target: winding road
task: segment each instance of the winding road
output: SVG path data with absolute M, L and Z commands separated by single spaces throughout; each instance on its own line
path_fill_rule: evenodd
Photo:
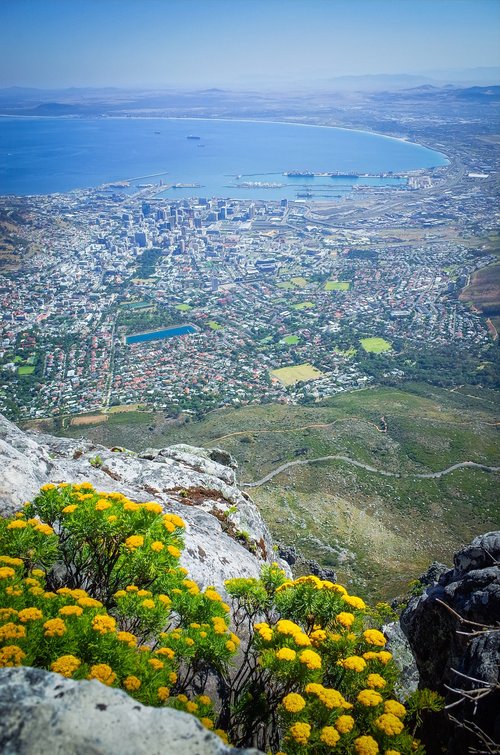
M 246 488 L 254 488 L 262 486 L 278 475 L 290 468 L 296 466 L 302 466 L 315 463 L 327 461 L 342 461 L 367 471 L 373 473 L 388 477 L 427 479 L 436 479 L 444 476 L 460 468 L 475 468 L 484 471 L 494 473 L 500 472 L 500 467 L 493 467 L 478 463 L 469 461 L 459 462 L 443 470 L 437 472 L 427 473 L 404 474 L 376 468 L 347 456 L 341 455 L 329 455 L 311 459 L 290 461 L 278 467 L 256 482 L 240 483 L 240 486 Z

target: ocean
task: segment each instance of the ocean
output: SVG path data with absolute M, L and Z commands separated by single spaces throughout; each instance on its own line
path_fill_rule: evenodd
M 402 182 L 394 178 L 368 178 L 283 176 L 285 172 L 395 173 L 447 164 L 446 156 L 423 146 L 367 132 L 343 129 L 268 122 L 189 119 L 109 118 L 81 119 L 1 117 L 0 122 L 0 194 L 28 195 L 58 193 L 120 181 L 130 181 L 131 185 L 164 182 L 167 197 L 233 197 L 245 199 L 295 199 L 299 195 L 331 198 L 340 197 L 351 191 L 353 185 L 397 185 Z M 189 187 L 169 188 L 176 184 L 196 184 Z

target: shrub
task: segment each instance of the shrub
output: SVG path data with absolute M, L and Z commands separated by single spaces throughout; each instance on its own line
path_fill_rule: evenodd
M 276 564 L 263 567 L 260 579 L 233 578 L 225 584 L 232 601 L 234 632 L 230 630 L 230 610 L 214 588 L 199 589 L 178 563 L 183 543 L 184 521 L 155 502 L 137 504 L 118 493 L 98 493 L 88 482 L 75 485 L 48 485 L 13 519 L 0 520 L 0 633 L 0 666 L 33 665 L 76 679 L 96 679 L 107 686 L 120 687 L 145 705 L 168 705 L 195 714 L 203 724 L 238 745 L 254 745 L 276 754 L 283 747 L 288 755 L 321 755 L 331 751 L 369 755 L 376 753 L 423 753 L 422 748 L 405 726 L 406 708 L 393 697 L 397 672 L 381 632 L 371 624 L 380 611 L 370 612 L 360 598 L 349 595 L 342 586 L 311 576 L 290 581 Z M 207 695 L 207 689 L 219 691 L 215 700 Z

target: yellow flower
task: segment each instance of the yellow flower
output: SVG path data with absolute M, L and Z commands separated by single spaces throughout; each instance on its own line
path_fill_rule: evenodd
M 27 527 L 27 523 L 25 521 L 18 519 L 19 520 L 15 520 L 11 521 L 7 527 L 8 530 L 19 529 L 23 529 Z
M 385 702 L 384 707 L 384 712 L 389 714 L 389 713 L 394 715 L 399 718 L 404 718 L 406 714 L 406 708 L 402 704 L 395 700 L 391 699 Z
M 163 524 L 166 530 L 170 533 L 174 532 L 176 528 L 174 524 L 171 521 L 167 520 L 164 519 Z
M 126 499 L 123 505 L 123 509 L 126 511 L 138 511 L 140 508 L 139 504 L 133 502 Z
M 116 678 L 116 675 L 108 664 L 96 664 L 91 667 L 90 672 L 87 678 L 91 680 L 95 679 L 104 684 L 108 686 L 112 685 Z
M 380 704 L 383 700 L 382 696 L 377 692 L 373 690 L 369 689 L 365 689 L 358 693 L 357 699 L 361 704 L 367 707 L 374 707 Z
M 19 613 L 18 617 L 20 621 L 24 623 L 31 620 L 37 620 L 43 618 L 43 613 L 38 608 L 32 607 L 28 608 L 22 609 Z
M 188 637 L 187 637 L 183 639 L 185 640 L 184 641 L 187 646 L 192 646 L 194 645 L 194 641 L 192 638 Z
M 154 541 L 151 545 L 151 549 L 155 552 L 159 552 L 163 550 L 164 548 L 164 544 L 160 541 Z
M 273 631 L 267 623 L 262 622 L 254 625 L 254 629 L 259 635 L 263 640 L 268 642 L 272 640 L 273 636 Z
M 44 600 L 45 599 L 49 599 L 56 598 L 57 596 L 57 594 L 51 591 L 47 591 L 43 593 Z
M 78 599 L 78 604 L 83 607 L 101 607 L 102 605 L 103 604 L 99 601 L 93 598 L 86 596 L 85 596 Z
M 165 701 L 169 698 L 170 694 L 170 691 L 168 687 L 162 686 L 160 687 L 159 687 L 157 691 L 158 697 L 162 703 L 163 702 Z
M 100 614 L 95 616 L 92 621 L 92 626 L 93 630 L 102 634 L 113 632 L 116 630 L 116 622 L 114 618 L 107 615 L 102 615 Z
M 12 608 L 0 608 L 0 621 L 4 621 L 4 620 L 14 616 L 18 616 L 18 612 L 16 609 Z
M 347 604 L 358 610 L 364 610 L 366 607 L 366 605 L 362 599 L 356 596 L 344 595 L 343 594 L 342 598 Z
M 143 536 L 137 535 L 132 535 L 125 540 L 124 546 L 128 549 L 133 551 L 142 546 L 144 542 Z
M 333 748 L 339 740 L 340 736 L 339 732 L 332 726 L 324 726 L 321 732 L 320 739 L 324 744 Z
M 58 673 L 68 678 L 71 678 L 74 672 L 78 669 L 81 664 L 81 661 L 73 655 L 63 655 L 51 664 L 50 668 L 53 672 Z
M 311 645 L 312 644 L 310 639 L 304 632 L 300 631 L 293 635 L 293 639 L 296 644 L 301 647 L 307 647 Z
M 347 612 L 341 612 L 336 616 L 336 620 L 343 626 L 347 628 L 351 627 L 355 620 L 354 614 Z
M 17 625 L 13 622 L 9 622 L 0 627 L 0 641 L 12 639 L 18 639 L 22 638 L 26 636 L 26 631 L 25 627 L 21 625 Z
M 321 643 L 325 641 L 327 637 L 327 633 L 321 629 L 316 629 L 310 634 L 310 639 L 315 647 L 318 647 Z
M 302 633 L 302 629 L 298 625 L 291 621 L 286 619 L 282 619 L 277 622 L 276 626 L 276 630 L 281 634 L 293 636 L 298 633 Z
M 330 582 L 331 581 L 324 580 L 323 583 L 323 589 L 325 589 L 339 593 L 341 595 L 346 595 L 347 591 L 342 585 Z
M 143 504 L 144 509 L 148 511 L 149 512 L 157 514 L 162 514 L 163 510 L 163 508 L 161 504 L 154 502 L 147 502 Z
M 80 606 L 74 605 L 63 606 L 59 611 L 60 616 L 69 616 L 73 615 L 78 616 L 82 615 L 83 610 Z
M 6 594 L 10 595 L 14 597 L 17 597 L 22 595 L 22 589 L 13 587 L 14 586 L 8 586 L 5 590 Z
M 102 511 L 111 508 L 111 503 L 105 499 L 99 499 L 96 504 L 95 506 L 95 510 L 98 511 Z
M 49 620 L 44 623 L 45 635 L 47 637 L 62 636 L 66 631 L 66 626 L 63 620 L 59 618 L 55 618 Z
M 156 597 L 158 597 L 159 601 L 165 605 L 169 605 L 172 602 L 168 595 L 160 594 Z
M 374 724 L 388 736 L 398 735 L 403 731 L 404 725 L 397 716 L 391 713 L 384 713 L 374 720 Z
M 368 629 L 363 632 L 363 637 L 367 643 L 381 647 L 385 646 L 386 642 L 386 639 L 383 634 L 379 631 L 375 629 Z
M 137 646 L 137 639 L 135 635 L 129 632 L 125 631 L 119 631 L 116 636 L 119 641 L 127 643 L 131 647 Z
M 226 647 L 230 652 L 234 652 L 236 650 L 236 646 L 234 642 L 232 640 L 228 640 L 226 643 Z
M 152 609 L 155 608 L 155 604 L 154 600 L 148 599 L 144 599 L 141 604 L 144 608 L 148 609 Z
M 0 668 L 11 667 L 18 666 L 22 664 L 22 660 L 26 655 L 21 648 L 15 645 L 8 645 L 0 649 Z
M 45 577 L 45 572 L 41 569 L 33 569 L 31 573 L 32 575 L 33 576 L 37 578 L 41 578 Z M 19 560 L 20 562 L 20 558 L 15 560 Z
M 354 740 L 354 744 L 355 750 L 357 755 L 376 755 L 379 751 L 378 745 L 376 741 L 370 736 L 361 736 Z
M 47 492 L 51 490 L 55 489 L 56 486 L 55 485 L 51 483 L 48 483 L 41 486 L 40 491 L 43 492 Z
M 23 563 L 23 559 L 6 556 L 0 556 L 0 562 L 4 563 L 10 566 L 22 566 L 24 562 Z M 42 571 L 41 576 L 45 575 Z
M 180 517 L 173 513 L 168 513 L 163 516 L 163 521 L 166 522 L 168 521 L 175 525 L 176 527 L 181 528 L 185 528 L 185 524 L 181 517 Z
M 117 521 L 117 518 L 119 518 L 115 515 L 110 515 L 107 517 L 107 521 L 110 523 L 115 523 L 113 522 Z
M 177 547 L 172 545 L 167 545 L 167 549 L 170 554 L 171 555 L 176 558 L 180 558 L 181 552 Z
M 209 729 L 213 729 L 213 727 L 214 725 L 212 720 L 206 717 L 202 717 L 199 721 L 203 724 L 202 725 Z
M 387 682 L 383 677 L 376 673 L 368 674 L 367 683 L 366 681 L 367 687 L 377 689 L 381 689 L 385 687 Z M 391 711 L 385 711 L 388 712 L 393 712 Z
M 206 597 L 210 600 L 215 601 L 222 602 L 222 598 L 216 590 L 212 588 L 207 588 L 204 593 Z
M 386 651 L 379 651 L 377 655 L 378 659 L 385 665 L 392 659 L 392 655 L 390 652 Z
M 343 734 L 351 731 L 354 726 L 355 721 L 353 717 L 348 715 L 342 715 L 336 720 L 335 725 L 339 733 Z
M 123 680 L 123 684 L 125 688 L 129 691 L 135 691 L 139 689 L 141 685 L 141 680 L 134 675 L 130 675 Z
M 37 531 L 45 535 L 50 535 L 54 534 L 54 532 L 53 528 L 49 525 L 45 523 L 39 523 L 35 528 Z
M 151 658 L 153 659 L 149 659 L 149 663 L 155 670 L 159 670 L 163 668 L 164 666 L 163 662 L 156 658 Z
M 170 672 L 168 676 L 169 680 L 171 684 L 175 684 L 177 681 L 177 673 L 175 672 Z
M 164 647 L 157 650 L 156 651 L 157 654 L 166 656 L 171 659 L 175 657 L 175 651 L 172 649 L 168 647 Z
M 285 709 L 286 710 L 291 713 L 297 713 L 301 711 L 305 707 L 306 703 L 303 697 L 296 693 L 290 693 L 283 698 L 282 703 Z
M 311 727 L 308 723 L 302 722 L 296 722 L 290 729 L 290 733 L 294 740 L 299 744 L 306 744 L 310 736 L 311 731 Z
M 126 587 L 126 591 L 129 592 L 138 592 L 138 588 L 139 589 L 136 585 L 131 584 Z M 114 594 L 117 595 L 117 593 Z
M 188 701 L 188 697 L 184 694 L 179 694 L 177 697 L 178 701 L 184 704 L 186 704 Z
M 282 648 L 276 652 L 276 658 L 281 661 L 294 661 L 296 658 L 296 651 L 292 649 L 286 647 Z
M 391 749 L 385 751 L 384 755 L 401 755 L 400 751 L 399 751 Z
M 78 505 L 76 504 L 70 504 L 63 508 L 62 511 L 63 514 L 70 514 L 74 512 L 78 507 Z
M 314 651 L 308 649 L 301 652 L 299 658 L 300 662 L 304 664 L 311 670 L 320 669 L 321 667 L 321 656 Z
M 198 705 L 195 703 L 191 701 L 188 701 L 186 704 L 186 709 L 188 712 L 193 713 L 198 710 Z
M 230 743 L 229 742 L 228 737 L 225 731 L 221 729 L 215 729 L 214 733 L 226 744 Z
M 345 669 L 352 670 L 358 672 L 362 672 L 366 667 L 366 661 L 362 657 L 356 656 L 350 656 L 345 659 L 337 661 L 337 664 L 342 666 Z
M 211 698 L 207 695 L 200 695 L 198 698 L 199 703 L 202 705 L 210 705 L 212 701 L 211 702 Z

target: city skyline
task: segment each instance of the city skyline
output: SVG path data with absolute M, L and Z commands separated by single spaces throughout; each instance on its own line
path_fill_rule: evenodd
M 496 33 L 500 25 L 500 2 L 496 0 L 345 0 L 256 0 L 233 3 L 228 0 L 148 0 L 142 4 L 135 0 L 74 2 L 21 0 L 0 6 L 3 32 L 0 50 L 1 71 L 0 87 L 18 86 L 46 88 L 83 87 L 128 87 L 143 88 L 215 86 L 219 87 L 300 86 L 346 76 L 414 74 L 440 78 L 440 72 L 476 68 L 500 67 L 500 49 Z

